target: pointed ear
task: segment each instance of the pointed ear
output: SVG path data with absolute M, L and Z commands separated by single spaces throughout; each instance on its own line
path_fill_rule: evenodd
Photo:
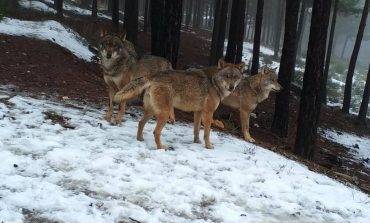
M 100 31 L 100 37 L 103 37 L 107 35 L 107 34 L 106 30 L 102 29 Z
M 122 33 L 120 37 L 122 41 L 126 40 L 126 34 L 128 33 L 124 33 L 123 35 Z
M 238 68 L 240 72 L 243 73 L 245 69 L 245 65 L 246 66 L 244 62 L 240 62 L 242 63 L 235 65 L 237 66 L 237 70 Z
M 220 59 L 219 59 L 218 63 L 218 67 L 219 69 L 223 69 L 226 65 L 226 63 L 222 58 Z

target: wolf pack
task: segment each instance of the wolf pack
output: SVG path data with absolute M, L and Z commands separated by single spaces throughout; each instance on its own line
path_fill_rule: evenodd
M 98 49 L 100 62 L 103 73 L 104 80 L 108 89 L 109 97 L 109 105 L 104 118 L 113 124 L 120 124 L 123 119 L 127 101 L 137 98 L 142 98 L 143 104 L 143 116 L 138 124 L 137 140 L 142 141 L 145 124 L 154 116 L 157 122 L 153 133 L 157 149 L 166 149 L 161 140 L 161 133 L 167 122 L 175 122 L 174 108 L 182 111 L 194 113 L 194 143 L 201 143 L 199 136 L 200 128 L 203 123 L 205 147 L 209 150 L 213 148 L 210 139 L 211 126 L 214 121 L 212 116 L 220 104 L 239 110 L 240 114 L 241 129 L 244 139 L 250 142 L 255 142 L 249 131 L 249 120 L 252 112 L 258 104 L 268 98 L 271 91 L 280 91 L 282 88 L 277 79 L 276 69 L 263 67 L 260 72 L 254 75 L 244 75 L 245 66 L 243 62 L 239 64 L 228 63 L 220 59 L 217 66 L 206 67 L 197 69 L 177 70 L 173 69 L 171 63 L 166 59 L 158 56 L 146 55 L 139 57 L 135 50 L 134 45 L 123 36 L 115 35 L 108 35 L 103 32 Z M 114 108 L 118 103 L 118 111 L 114 112 Z

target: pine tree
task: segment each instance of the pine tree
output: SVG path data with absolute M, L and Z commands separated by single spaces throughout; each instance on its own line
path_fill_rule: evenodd
M 124 25 L 126 32 L 126 36 L 127 40 L 131 41 L 132 43 L 136 45 L 137 41 L 138 27 L 138 0 L 128 0 L 130 1 L 125 1 Z
M 343 103 L 342 112 L 348 115 L 350 108 L 352 89 L 352 85 L 354 73 L 358 56 L 358 55 L 363 37 L 367 19 L 368 15 L 369 5 L 369 0 L 365 0 L 365 2 L 359 27 L 354 47 L 351 57 L 347 74 L 346 79 L 345 86 Z
M 359 112 L 358 117 L 358 121 L 361 123 L 366 125 L 366 117 L 368 109 L 369 104 L 370 90 L 370 66 L 369 64 L 369 69 L 367 75 L 366 83 L 364 89 L 363 96 Z
M 298 119 L 297 134 L 294 151 L 298 155 L 308 159 L 312 159 L 314 155 L 316 146 L 317 130 L 320 111 L 321 107 L 320 96 L 320 81 L 323 75 L 325 52 L 331 5 L 331 0 L 314 0 L 312 11 L 312 15 L 310 32 L 305 70 L 301 95 L 300 107 Z
M 281 137 L 286 137 L 288 133 L 289 118 L 290 110 L 289 112 L 290 100 L 290 93 L 292 76 L 294 75 L 295 71 L 298 37 L 297 28 L 299 7 L 300 5 L 300 0 L 286 0 L 286 6 L 285 27 L 284 40 L 281 59 L 280 64 L 278 80 L 283 87 L 282 91 L 277 94 L 275 102 L 275 112 L 272 127 L 272 131 L 279 135 Z
M 257 5 L 257 9 L 255 21 L 254 41 L 253 50 L 253 56 L 252 61 L 251 74 L 254 75 L 258 73 L 259 67 L 259 60 L 260 48 L 261 38 L 262 24 L 263 16 L 264 0 L 258 0 Z
M 234 63 L 240 63 L 242 58 L 243 44 L 244 39 L 245 17 L 246 1 L 244 0 L 233 0 L 232 3 L 231 15 L 229 32 L 227 49 L 225 59 L 227 62 Z
M 227 12 L 228 0 L 216 0 L 215 8 L 214 13 L 215 11 L 213 30 L 210 59 L 210 65 L 216 65 L 218 60 L 223 56 L 223 52 L 225 39 L 226 24 L 227 18 Z

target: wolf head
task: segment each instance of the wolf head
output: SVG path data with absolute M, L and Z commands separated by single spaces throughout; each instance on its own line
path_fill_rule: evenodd
M 276 72 L 276 68 L 274 69 L 264 67 L 260 73 L 256 75 L 260 75 L 260 77 L 258 77 L 259 81 L 259 83 L 261 90 L 271 92 L 269 91 L 273 91 L 278 92 L 282 90 L 282 86 L 278 83 L 278 78 Z
M 136 58 L 136 53 L 133 46 L 129 41 L 125 40 L 125 36 L 121 37 L 122 36 L 110 35 L 104 35 L 101 41 L 100 42 L 99 49 L 99 53 L 101 64 L 104 70 L 108 71 L 115 67 L 115 66 L 119 64 L 123 64 L 128 60 L 131 58 Z
M 219 90 L 222 92 L 222 96 L 225 97 L 229 95 L 229 94 L 233 92 L 240 82 L 242 78 L 242 73 L 244 69 L 245 65 L 244 63 L 236 64 L 227 63 L 221 59 L 220 59 L 218 63 L 218 68 L 219 70 L 217 74 L 213 76 L 214 83 L 215 82 L 218 86 Z

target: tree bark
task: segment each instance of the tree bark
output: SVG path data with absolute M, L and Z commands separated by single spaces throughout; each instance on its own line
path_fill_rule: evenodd
M 292 76 L 294 75 L 295 69 L 297 49 L 298 35 L 297 31 L 298 15 L 300 3 L 300 0 L 286 0 L 286 6 L 285 27 L 284 40 L 281 59 L 280 64 L 278 80 L 281 85 L 282 85 L 283 89 L 277 94 L 275 102 L 275 112 L 273 121 L 272 126 L 272 131 L 277 134 L 281 137 L 286 137 L 288 133 L 289 118 L 290 112 L 289 105 L 290 107 L 290 93 Z
M 276 61 L 279 57 L 280 44 L 281 36 L 281 32 L 283 23 L 284 11 L 283 6 L 284 8 L 284 1 L 280 0 L 279 2 L 279 6 L 277 16 L 278 14 L 279 18 L 276 18 L 276 27 L 274 39 L 274 58 Z
M 320 86 L 320 81 L 323 74 L 328 27 L 331 7 L 331 0 L 314 0 L 312 11 L 312 15 L 306 63 L 303 82 L 298 120 L 297 133 L 294 150 L 295 154 L 307 159 L 312 159 L 314 156 L 316 145 L 317 129 L 321 105 L 319 98 Z
M 150 18 L 150 0 L 145 0 L 144 11 L 144 20 L 143 31 L 146 32 L 148 31 L 149 24 Z
M 365 4 L 363 10 L 361 19 L 356 39 L 353 51 L 351 57 L 347 74 L 345 86 L 343 103 L 342 112 L 346 114 L 348 114 L 349 113 L 351 100 L 352 88 L 353 77 L 360 48 L 363 37 L 367 19 L 368 15 L 369 0 L 365 0 Z
M 223 54 L 224 45 L 225 39 L 226 23 L 227 19 L 227 12 L 228 0 L 216 0 L 214 21 L 212 39 L 211 48 L 210 61 L 210 65 L 216 65 L 219 59 L 222 58 Z
M 63 17 L 63 0 L 55 0 L 54 3 L 55 6 L 54 6 L 57 12 L 57 16 L 59 17 Z
M 92 17 L 95 19 L 97 19 L 97 0 L 92 0 Z
M 333 45 L 334 37 L 336 22 L 338 7 L 339 0 L 334 0 L 334 6 L 331 23 L 329 38 L 326 55 L 326 58 L 324 70 L 320 93 L 321 103 L 326 104 L 327 100 L 327 83 L 330 65 L 332 51 Z
M 254 75 L 258 73 L 259 67 L 259 60 L 260 48 L 261 36 L 261 32 L 263 16 L 264 0 L 258 0 L 257 5 L 257 9 L 255 21 L 254 41 L 253 50 L 253 56 L 252 63 L 251 74 Z
M 368 109 L 370 93 L 370 64 L 369 66 L 369 70 L 368 70 L 366 82 L 363 94 L 363 96 L 359 112 L 358 117 L 358 121 L 366 125 L 366 117 Z
M 114 32 L 118 32 L 119 28 L 119 0 L 112 0 L 112 28 Z
M 182 12 L 182 0 L 151 0 L 151 18 L 156 18 L 151 20 L 151 34 L 152 44 L 152 54 L 166 58 L 171 62 L 173 67 L 176 67 L 178 51 L 179 47 Z
M 226 54 L 225 59 L 227 62 L 234 63 L 240 63 L 242 58 L 243 45 L 244 35 L 245 21 L 245 17 L 246 1 L 244 0 L 233 0 L 232 7 L 231 17 L 230 22 L 231 25 L 229 31 L 228 42 Z
M 298 25 L 298 34 L 299 38 L 298 43 L 298 55 L 300 56 L 302 55 L 303 41 L 303 36 L 305 28 L 306 20 L 306 13 L 305 13 L 308 6 L 307 0 L 303 0 L 305 1 L 302 1 L 301 6 Z
M 125 2 L 124 24 L 124 27 L 126 31 L 126 39 L 133 43 L 135 45 L 137 44 L 138 24 L 138 0 L 130 0 Z

